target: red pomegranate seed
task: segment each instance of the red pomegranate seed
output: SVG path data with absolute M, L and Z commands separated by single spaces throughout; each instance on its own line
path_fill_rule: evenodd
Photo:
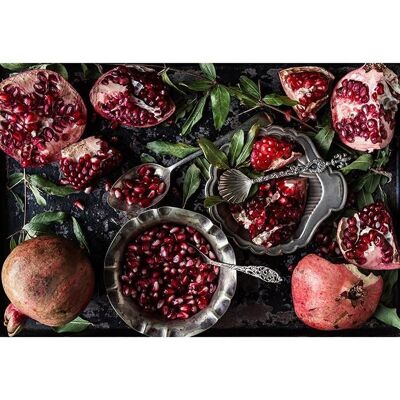
M 84 204 L 79 200 L 77 200 L 73 202 L 73 206 L 81 210 L 82 212 L 85 209 Z

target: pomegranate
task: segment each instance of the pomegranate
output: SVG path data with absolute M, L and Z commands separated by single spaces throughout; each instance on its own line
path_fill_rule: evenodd
M 294 151 L 294 145 L 286 140 L 272 136 L 264 136 L 256 141 L 253 146 L 250 159 L 251 165 L 256 171 L 266 171 L 275 170 L 283 167 L 301 157 L 302 153 Z
M 314 254 L 309 254 L 300 260 L 293 272 L 291 283 L 292 295 L 295 313 L 306 325 L 319 330 L 336 330 L 356 328 L 364 324 L 374 313 L 378 305 L 383 289 L 383 278 L 371 274 L 367 276 L 360 272 L 355 265 L 347 264 L 334 264 Z
M 207 306 L 218 285 L 219 268 L 202 263 L 195 250 L 189 244 L 195 246 L 212 259 L 217 259 L 210 245 L 200 233 L 190 226 L 182 226 L 171 224 L 156 225 L 142 233 L 128 244 L 125 253 L 125 260 L 121 277 L 121 290 L 124 295 L 130 297 L 141 307 L 146 311 L 153 312 L 170 320 L 188 318 Z
M 316 112 L 327 102 L 331 85 L 334 79 L 333 75 L 325 69 L 311 66 L 305 67 L 294 67 L 282 70 L 278 73 L 283 88 L 286 94 L 290 99 L 298 101 L 298 104 L 293 107 L 300 119 L 304 121 L 311 119 L 316 119 Z
M 79 140 L 85 128 L 86 120 L 86 108 L 81 97 L 69 83 L 60 75 L 53 71 L 41 70 L 30 70 L 7 78 L 0 83 L 0 147 L 4 152 L 18 161 L 22 167 L 38 166 L 56 161 L 60 158 L 61 150 L 66 146 Z
M 394 232 L 392 218 L 384 204 L 380 202 L 376 202 L 367 206 L 360 212 L 356 213 L 350 218 L 345 217 L 340 220 L 337 232 L 337 239 L 341 251 L 346 260 L 362 268 L 374 270 L 381 270 L 396 269 L 400 268 L 400 258 L 397 243 Z
M 75 189 L 79 190 L 85 188 L 90 188 L 88 184 L 97 179 L 117 166 L 121 164 L 122 160 L 122 156 L 120 152 L 112 147 L 105 141 L 98 137 L 92 136 L 66 147 L 62 151 L 62 157 L 60 161 L 60 167 L 65 177 L 62 182 L 66 184 L 70 183 Z
M 235 220 L 248 231 L 252 240 L 255 244 L 264 246 L 267 248 L 289 241 L 295 232 L 298 226 L 304 211 L 307 193 L 307 178 L 293 178 L 291 179 L 284 179 L 272 180 L 260 185 L 256 194 L 244 203 L 238 204 L 231 204 L 230 209 Z
M 148 166 L 143 166 L 138 170 L 136 179 L 124 179 L 120 187 L 113 188 L 110 193 L 113 197 L 124 199 L 128 205 L 137 204 L 144 208 L 149 207 L 155 198 L 165 192 L 166 188 L 166 184 L 159 176 L 155 174 L 155 169 Z
M 322 256 L 326 256 L 329 258 L 333 258 L 342 257 L 340 249 L 336 238 L 337 226 L 336 222 L 329 221 L 328 223 L 323 223 L 318 229 L 316 233 L 314 238 L 313 243 L 316 246 L 315 251 L 318 255 Z
M 40 236 L 21 243 L 10 253 L 4 263 L 2 271 L 2 283 L 6 294 L 12 303 L 5 311 L 5 323 L 10 336 L 17 334 L 21 329 L 25 318 L 29 317 L 43 324 L 55 327 L 64 325 L 74 319 L 87 305 L 92 295 L 94 288 L 94 274 L 89 261 L 84 252 L 76 243 L 60 237 L 52 236 Z
M 149 69 L 137 66 L 119 66 L 100 76 L 90 92 L 90 100 L 97 113 L 114 123 L 127 127 L 137 127 L 142 128 L 154 126 L 168 119 L 175 112 L 175 105 L 168 93 L 168 89 L 154 71 Z
M 395 115 L 400 97 L 400 88 L 397 76 L 383 64 L 366 64 L 361 68 L 351 71 L 338 82 L 331 97 L 331 105 L 333 126 L 342 142 L 355 150 L 371 152 L 376 149 L 384 148 L 389 144 L 393 137 L 395 122 Z

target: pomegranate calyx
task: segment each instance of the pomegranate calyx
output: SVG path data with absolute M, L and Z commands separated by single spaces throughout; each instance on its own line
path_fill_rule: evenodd
M 8 335 L 11 337 L 16 335 L 22 330 L 27 318 L 27 316 L 20 312 L 13 304 L 9 304 L 6 309 L 4 315 L 4 325 L 6 326 Z

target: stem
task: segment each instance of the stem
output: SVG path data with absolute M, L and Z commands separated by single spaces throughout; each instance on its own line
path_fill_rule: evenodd
M 163 69 L 168 69 L 172 71 L 181 73 L 189 75 L 195 77 L 199 79 L 205 79 L 205 77 L 199 74 L 195 73 L 170 67 L 165 66 L 167 65 L 162 66 L 154 64 L 136 64 L 138 65 L 146 67 Z

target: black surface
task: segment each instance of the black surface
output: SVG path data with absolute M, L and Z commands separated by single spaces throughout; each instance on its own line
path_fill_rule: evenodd
M 361 329 L 343 332 L 323 333 L 306 328 L 296 317 L 291 304 L 290 289 L 290 273 L 287 267 L 295 262 L 306 253 L 307 248 L 293 255 L 282 257 L 255 256 L 237 249 L 236 253 L 238 262 L 252 264 L 273 263 L 285 278 L 281 285 L 269 285 L 248 276 L 239 274 L 237 290 L 229 310 L 213 328 L 205 332 L 201 336 L 382 336 L 399 335 L 399 331 L 372 320 Z M 91 249 L 91 258 L 96 271 L 97 283 L 95 295 L 82 316 L 95 325 L 79 335 L 86 336 L 134 336 L 139 334 L 127 327 L 114 312 L 106 297 L 102 281 L 103 258 L 110 242 L 115 234 L 127 219 L 123 213 L 117 213 L 106 204 L 106 195 L 102 181 L 90 195 L 80 194 L 62 198 L 46 195 L 47 207 L 38 206 L 29 192 L 28 197 L 28 222 L 33 215 L 47 210 L 51 211 L 60 210 L 70 213 L 78 218 L 84 230 Z M 82 95 L 88 108 L 88 122 L 84 136 L 99 134 L 106 138 L 117 137 L 119 141 L 114 145 L 123 152 L 125 161 L 123 167 L 114 172 L 110 178 L 115 179 L 124 171 L 140 163 L 140 153 L 146 152 L 145 143 L 158 139 L 195 143 L 196 138 L 204 136 L 214 139 L 218 136 L 213 127 L 211 112 L 207 108 L 206 117 L 194 128 L 192 133 L 183 138 L 178 135 L 179 127 L 164 124 L 154 128 L 129 130 L 121 128 L 115 130 L 111 129 L 109 123 L 95 116 L 88 100 L 88 92 L 93 82 L 83 83 L 73 71 L 79 71 L 78 65 L 69 65 L 70 81 Z M 217 72 L 221 81 L 227 84 L 235 84 L 242 73 L 252 78 L 261 80 L 263 93 L 273 92 L 282 93 L 276 71 L 291 65 L 285 64 L 240 64 L 220 65 L 216 64 Z M 14 160 L 1 156 L 1 192 L 0 207 L 2 215 L 0 227 L 2 236 L 1 258 L 8 254 L 8 236 L 22 227 L 22 213 L 17 210 L 14 200 L 9 194 L 5 195 L 5 180 L 8 175 L 21 169 Z M 397 174 L 398 134 L 391 146 L 394 148 L 390 168 L 395 174 L 396 178 L 387 188 L 392 211 L 398 212 Z M 171 190 L 162 204 L 167 205 L 181 206 L 181 187 L 183 173 L 187 166 L 175 172 Z M 239 116 L 242 111 L 237 102 L 233 101 L 231 113 L 220 134 L 235 128 L 240 122 L 250 117 L 252 113 Z M 55 335 L 52 330 L 31 320 L 22 334 L 26 336 Z M 360 66 L 359 64 L 334 64 L 326 65 L 320 64 L 339 78 L 350 70 Z M 29 169 L 28 173 L 41 173 L 56 182 L 59 178 L 59 172 L 56 164 L 39 169 Z M 202 205 L 204 195 L 203 190 L 188 203 L 188 208 L 202 213 L 206 213 Z M 81 198 L 86 207 L 83 212 L 72 207 L 73 200 Z M 70 226 L 63 226 L 58 233 L 73 237 Z M 174 160 L 167 157 L 156 158 L 161 164 L 170 165 Z M 195 71 L 196 65 L 174 65 L 176 68 Z M 7 302 L 2 292 L 0 302 L 2 312 Z M 400 75 L 400 65 L 387 65 Z M 172 78 L 181 79 L 181 73 L 171 73 Z M 276 117 L 275 122 L 282 124 L 287 123 Z M 1 328 L 0 335 L 6 335 L 5 329 Z

